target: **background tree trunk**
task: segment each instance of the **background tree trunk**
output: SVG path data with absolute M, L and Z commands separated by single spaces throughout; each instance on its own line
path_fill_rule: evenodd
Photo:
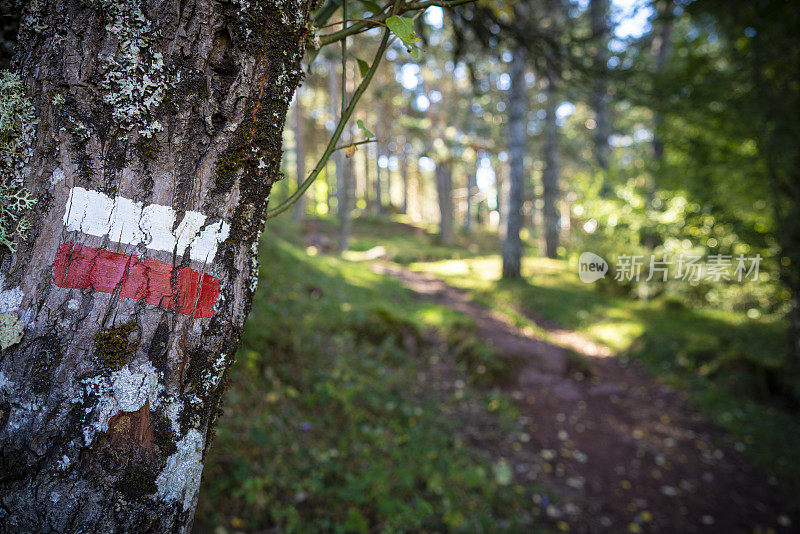
M 652 52 L 655 59 L 655 72 L 657 75 L 662 72 L 671 54 L 672 46 L 672 29 L 673 23 L 670 17 L 671 2 L 658 3 L 659 11 L 659 28 L 657 36 L 654 39 L 652 45 Z M 652 145 L 651 143 L 653 156 L 658 165 L 663 160 L 664 146 L 660 137 L 662 125 L 664 120 L 663 116 L 660 112 L 656 112 L 654 118 L 654 131 Z
M 503 243 L 507 228 L 508 202 L 507 200 L 509 192 L 509 180 L 507 174 L 508 166 L 499 162 L 499 158 L 494 158 L 494 163 L 496 163 L 496 183 L 495 187 L 496 196 L 495 200 L 497 208 L 498 218 L 498 236 Z
M 408 159 L 409 157 L 407 147 L 405 145 L 401 147 L 398 155 L 399 160 L 402 184 L 402 199 L 399 212 L 402 214 L 407 214 L 408 210 L 409 183 L 408 174 Z
M 502 250 L 502 257 L 503 263 L 502 272 L 504 278 L 518 278 L 521 274 L 521 267 L 522 247 L 520 237 L 520 233 L 522 221 L 522 208 L 524 196 L 524 160 L 526 145 L 526 122 L 527 100 L 525 74 L 525 51 L 519 47 L 514 53 L 511 69 L 511 82 L 508 120 L 509 124 L 508 138 L 510 159 L 509 166 L 509 185 L 507 199 L 507 207 L 505 217 L 506 229 L 503 237 Z
M 464 228 L 465 232 L 470 233 L 472 229 L 474 215 L 473 214 L 473 205 L 475 194 L 477 191 L 476 179 L 477 181 L 477 161 L 476 164 L 476 168 L 474 171 L 467 173 L 466 196 L 466 206 L 464 224 Z
M 609 12 L 609 0 L 592 0 L 590 8 L 592 34 L 595 40 L 596 52 L 593 59 L 597 69 L 593 82 L 591 96 L 591 104 L 594 112 L 596 125 L 592 138 L 595 146 L 595 158 L 602 177 L 600 195 L 607 198 L 612 192 L 609 174 L 610 149 L 609 140 L 611 133 L 611 124 L 608 107 L 607 69 L 609 32 L 608 18 Z
M 672 21 L 670 11 L 672 7 L 672 2 L 659 2 L 657 6 L 659 14 L 659 25 L 658 32 L 653 41 L 651 51 L 655 59 L 655 71 L 658 76 L 663 70 L 671 53 Z M 654 206 L 656 187 L 655 176 L 661 174 L 664 161 L 664 145 L 661 137 L 664 118 L 662 112 L 656 111 L 654 115 L 653 128 L 653 138 L 650 146 L 654 171 L 646 184 L 646 206 L 648 211 L 652 212 L 656 210 Z M 641 235 L 642 244 L 649 249 L 655 249 L 659 240 L 656 230 L 646 226 Z M 647 287 L 642 284 L 639 291 L 646 291 Z
M 391 203 L 391 195 L 389 171 L 388 164 L 385 170 L 387 176 L 386 180 L 387 186 L 385 189 L 383 176 L 384 172 L 380 164 L 382 157 L 386 157 L 386 147 L 388 136 L 388 129 L 385 122 L 386 118 L 384 105 L 377 106 L 378 116 L 377 132 L 379 141 L 376 144 L 376 156 L 375 165 L 376 173 L 375 190 L 377 209 L 379 214 L 386 214 Z M 386 193 L 385 198 L 386 202 L 384 202 L 384 192 Z
M 436 166 L 435 177 L 440 218 L 440 237 L 443 243 L 447 245 L 452 245 L 455 241 L 453 204 L 452 193 L 452 171 L 449 162 L 439 162 Z
M 365 203 L 365 211 L 371 214 L 375 212 L 374 199 L 373 200 L 372 184 L 373 182 L 371 177 L 369 159 L 369 144 L 359 151 L 361 152 L 363 166 L 364 184 L 363 196 Z
M 0 352 L 0 532 L 184 532 L 190 529 L 204 458 L 224 386 L 259 276 L 256 255 L 268 194 L 279 170 L 282 132 L 288 104 L 300 79 L 309 10 L 308 1 L 222 3 L 210 0 L 165 1 L 43 0 L 26 4 L 15 67 L 23 81 L 33 117 L 22 117 L 21 138 L 30 157 L 21 175 L 38 202 L 31 213 L 32 235 L 12 254 L 0 246 L 0 298 L 5 318 L 18 318 L 12 326 L 2 325 L 2 336 L 23 328 L 22 340 Z
M 557 258 L 557 253 L 560 237 L 560 216 L 558 206 L 560 196 L 559 179 L 558 138 L 558 129 L 556 111 L 558 106 L 556 80 L 553 74 L 547 76 L 545 91 L 547 99 L 546 104 L 546 120 L 544 132 L 544 168 L 542 177 L 543 185 L 543 211 L 545 255 L 550 258 Z
M 355 185 L 353 163 L 353 159 L 346 156 L 345 150 L 339 150 L 338 152 L 341 165 L 341 182 L 337 182 L 337 198 L 338 212 L 340 221 L 339 236 L 339 251 L 342 252 L 349 250 L 349 239 L 351 234 L 353 202 Z M 346 88 L 348 84 L 348 69 L 344 68 L 342 75 L 342 99 L 346 104 Z M 351 129 L 348 124 L 342 132 L 340 143 L 344 145 L 350 142 L 352 138 Z
M 303 112 L 301 100 L 302 89 L 298 87 L 295 97 L 293 130 L 294 130 L 296 167 L 296 183 L 298 187 L 302 184 L 306 177 L 305 164 L 305 153 L 303 123 Z M 304 218 L 306 209 L 306 199 L 304 195 L 297 199 L 292 216 L 294 222 L 302 222 Z
M 381 154 L 380 141 L 376 143 L 375 176 L 374 187 L 376 212 L 379 216 L 385 213 L 385 209 L 382 194 L 383 187 L 382 186 L 382 176 L 380 165 L 380 158 Z
M 345 150 L 337 150 L 333 155 L 336 172 L 336 190 L 337 214 L 340 223 L 339 234 L 339 252 L 348 250 L 351 221 L 351 213 L 348 193 L 350 178 L 350 161 L 345 156 Z M 338 122 L 341 110 L 339 105 L 341 90 L 339 77 L 337 70 L 339 63 L 336 59 L 330 58 L 329 63 L 328 88 L 331 116 L 334 122 Z M 340 144 L 345 144 L 350 141 L 349 129 L 345 127 L 341 137 Z

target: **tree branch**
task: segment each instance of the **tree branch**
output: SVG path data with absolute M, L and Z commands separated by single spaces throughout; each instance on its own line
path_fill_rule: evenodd
M 366 139 L 359 141 L 350 143 L 345 145 L 341 145 L 335 148 L 334 151 L 351 148 L 351 146 L 356 146 L 365 144 L 378 142 L 382 142 L 382 140 L 375 138 L 369 138 L 371 139 Z
M 377 15 L 361 21 L 341 30 L 320 37 L 320 47 L 334 43 L 353 35 L 366 31 L 374 27 L 384 24 L 386 19 L 392 16 L 388 13 L 381 13 Z M 444 8 L 449 8 L 468 3 L 474 2 L 476 0 L 424 0 L 426 1 L 413 2 L 405 4 L 401 4 L 394 14 L 402 14 L 411 11 L 417 11 L 424 10 L 430 7 L 436 6 Z

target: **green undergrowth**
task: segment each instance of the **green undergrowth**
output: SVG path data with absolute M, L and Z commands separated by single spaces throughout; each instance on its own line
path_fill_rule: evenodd
M 689 308 L 669 299 L 645 301 L 605 294 L 592 285 L 582 283 L 577 276 L 577 267 L 564 261 L 527 257 L 523 267 L 523 279 L 515 281 L 500 280 L 501 264 L 498 256 L 412 264 L 412 268 L 433 273 L 455 286 L 470 291 L 476 300 L 507 315 L 520 326 L 526 326 L 547 338 L 547 325 L 576 331 L 611 348 L 620 357 L 641 360 L 653 374 L 670 385 L 689 391 L 695 404 L 729 432 L 742 448 L 763 468 L 791 487 L 800 489 L 800 449 L 795 444 L 800 432 L 800 421 L 785 397 L 786 385 L 797 387 L 800 381 L 786 379 L 788 364 L 786 357 L 787 338 L 785 321 L 772 317 L 750 319 L 744 314 L 699 307 Z
M 297 230 L 283 221 L 269 224 L 262 246 L 260 284 L 224 402 L 224 410 L 205 468 L 195 530 L 199 532 L 515 532 L 532 530 L 538 510 L 532 503 L 534 487 L 514 481 L 501 444 L 473 442 L 467 429 L 477 418 L 505 434 L 515 431 L 519 416 L 514 403 L 489 388 L 477 388 L 480 379 L 500 371 L 491 353 L 469 336 L 471 320 L 449 309 L 419 302 L 393 278 L 373 273 L 366 263 L 348 261 L 307 251 Z M 442 366 L 454 354 L 458 364 Z

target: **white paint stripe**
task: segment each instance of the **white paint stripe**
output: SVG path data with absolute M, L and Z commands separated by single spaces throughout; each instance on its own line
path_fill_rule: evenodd
M 78 187 L 72 187 L 65 210 L 64 223 L 68 231 L 78 231 L 98 237 L 108 236 L 113 241 L 135 246 L 144 243 L 147 248 L 169 252 L 176 250 L 178 255 L 184 255 L 188 248 L 191 260 L 211 263 L 214 259 L 218 245 L 228 237 L 231 225 L 221 220 L 203 227 L 207 218 L 205 214 L 195 211 L 188 211 L 173 232 L 177 215 L 172 207 L 158 204 L 146 205 L 118 195 L 113 199 L 102 193 Z

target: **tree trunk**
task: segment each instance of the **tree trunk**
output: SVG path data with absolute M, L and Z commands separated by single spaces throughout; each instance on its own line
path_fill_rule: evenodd
M 609 0 L 592 0 L 590 9 L 592 33 L 595 41 L 596 50 L 594 61 L 598 72 L 594 75 L 591 97 L 591 103 L 595 117 L 595 129 L 593 133 L 593 139 L 595 147 L 595 156 L 602 180 L 600 195 L 604 197 L 611 196 L 612 190 L 609 174 L 609 164 L 611 150 L 609 140 L 611 133 L 611 125 L 608 107 L 607 69 L 609 30 L 608 22 L 609 6 Z
M 377 143 L 376 151 L 375 168 L 376 171 L 375 176 L 374 187 L 376 211 L 378 215 L 384 214 L 385 210 L 382 197 L 382 183 L 380 163 L 380 157 L 381 153 L 380 148 L 380 143 Z
M 555 76 L 548 75 L 545 89 L 547 98 L 546 109 L 546 122 L 544 130 L 544 167 L 542 179 L 543 183 L 543 213 L 545 248 L 545 255 L 549 258 L 556 258 L 560 235 L 560 218 L 558 206 L 560 195 L 559 185 L 558 130 L 556 111 L 558 106 Z
M 449 163 L 445 162 L 440 162 L 436 167 L 435 176 L 440 217 L 440 238 L 443 244 L 447 245 L 451 245 L 455 242 L 453 203 L 452 196 L 452 171 Z
M 466 206 L 464 224 L 464 231 L 469 234 L 472 230 L 473 220 L 473 205 L 475 194 L 477 190 L 476 179 L 477 181 L 477 165 L 476 170 L 467 174 L 466 195 Z
M 346 158 L 344 150 L 337 150 L 334 154 L 334 158 L 336 170 L 336 188 L 337 214 L 340 223 L 339 234 L 339 252 L 348 251 L 351 223 L 350 190 L 352 181 L 351 176 L 352 172 L 350 158 Z M 337 74 L 338 61 L 330 58 L 329 65 L 328 85 L 330 104 L 330 114 L 337 123 L 340 116 L 339 98 L 341 88 Z M 341 144 L 347 144 L 350 140 L 349 128 L 345 128 L 341 137 Z M 347 83 L 342 78 L 341 83 Z
M 652 46 L 652 52 L 655 58 L 656 73 L 661 73 L 669 58 L 671 51 L 672 19 L 664 18 L 671 6 L 671 2 L 661 7 L 661 13 L 662 17 L 658 34 L 654 40 Z M 654 159 L 659 166 L 663 158 L 663 154 L 664 150 L 663 143 L 660 138 L 660 132 L 663 122 L 663 116 L 660 112 L 656 112 L 654 119 L 654 132 L 652 144 L 652 151 Z
M 499 158 L 495 158 L 496 177 L 495 190 L 496 196 L 495 200 L 498 216 L 498 236 L 501 242 L 505 241 L 505 236 L 507 228 L 507 224 L 508 204 L 507 200 L 509 192 L 509 180 L 506 174 L 507 166 L 502 164 L 499 160 Z
M 337 200 L 339 208 L 340 227 L 339 230 L 339 251 L 341 252 L 349 250 L 349 240 L 352 228 L 352 217 L 354 190 L 353 163 L 351 158 L 342 157 L 342 179 L 341 187 L 337 192 Z M 342 142 L 346 143 L 350 141 L 350 135 L 346 128 L 341 137 Z
M 655 68 L 657 74 L 661 72 L 669 58 L 671 51 L 672 20 L 666 17 L 671 6 L 671 2 L 658 4 L 660 16 L 660 25 L 658 33 L 652 44 L 652 52 L 655 58 Z M 664 160 L 664 146 L 661 137 L 662 126 L 664 119 L 663 114 L 656 110 L 654 115 L 653 138 L 651 145 L 652 160 L 654 168 L 653 176 L 661 173 Z M 641 239 L 643 245 L 649 249 L 653 249 L 657 247 L 660 239 L 655 228 L 645 226 L 642 231 Z M 655 210 L 654 204 L 656 188 L 654 177 L 646 182 L 646 207 L 649 212 Z M 641 286 L 642 291 L 646 290 L 646 286 Z
M 306 0 L 225 3 L 209 0 L 168 1 L 42 0 L 26 4 L 16 63 L 29 102 L 13 120 L 25 156 L 22 169 L 2 167 L 3 181 L 13 172 L 38 202 L 29 212 L 30 233 L 13 254 L 0 245 L 0 495 L 0 532 L 189 532 L 204 459 L 222 393 L 258 280 L 257 250 L 269 191 L 278 174 L 286 109 L 300 77 L 310 7 Z
M 367 145 L 360 151 L 362 156 L 364 181 L 364 188 L 363 192 L 365 204 L 365 211 L 370 214 L 374 212 L 374 202 L 372 196 L 373 194 L 371 189 L 372 185 L 369 160 L 369 146 Z
M 408 168 L 408 154 L 405 146 L 403 146 L 399 154 L 400 162 L 400 168 L 402 184 L 402 200 L 399 212 L 402 214 L 407 214 L 408 210 L 408 195 L 409 191 Z
M 306 178 L 305 163 L 305 154 L 303 124 L 303 111 L 300 98 L 302 93 L 301 89 L 298 87 L 295 97 L 294 116 L 294 133 L 295 147 L 296 169 L 296 183 L 299 188 Z M 306 199 L 304 195 L 297 199 L 292 216 L 294 222 L 302 222 L 304 218 L 306 209 Z
M 339 237 L 339 251 L 342 252 L 349 250 L 349 239 L 351 234 L 354 191 L 355 182 L 354 177 L 353 161 L 351 157 L 347 157 L 343 150 L 339 150 L 341 164 L 342 164 L 341 182 L 337 186 L 337 197 L 338 211 L 340 220 Z M 342 133 L 340 142 L 344 145 L 350 142 L 352 138 L 350 126 L 345 127 Z M 342 99 L 346 102 L 345 91 L 348 80 L 348 69 L 345 68 L 342 74 Z
M 524 160 L 526 144 L 526 120 L 527 100 L 525 74 L 525 51 L 519 47 L 514 53 L 511 69 L 511 84 L 509 102 L 509 128 L 508 137 L 510 161 L 509 166 L 509 183 L 505 221 L 506 227 L 502 244 L 502 255 L 503 263 L 502 272 L 504 278 L 518 278 L 521 274 L 521 267 L 522 247 L 520 237 L 520 233 L 522 221 L 522 208 L 524 196 Z

